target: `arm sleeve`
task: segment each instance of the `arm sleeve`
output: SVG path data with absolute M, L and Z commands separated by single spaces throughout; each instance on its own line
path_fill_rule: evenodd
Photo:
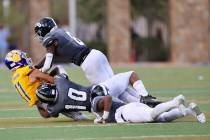
M 47 53 L 46 55 L 44 64 L 42 68 L 41 69 L 42 72 L 47 72 L 51 67 L 53 58 L 53 54 L 51 53 Z

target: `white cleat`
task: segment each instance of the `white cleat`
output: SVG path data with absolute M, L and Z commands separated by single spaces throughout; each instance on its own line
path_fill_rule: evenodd
M 192 103 L 191 104 L 190 102 L 189 107 L 193 112 L 195 117 L 196 117 L 197 121 L 201 123 L 205 123 L 206 121 L 206 119 L 205 114 L 201 112 L 201 111 L 197 105 L 198 104 Z
M 182 113 L 184 115 L 186 115 L 186 108 L 185 103 L 186 105 L 185 101 L 185 97 L 182 95 L 178 95 L 178 96 L 174 98 L 174 99 L 176 103 L 176 105 Z
M 185 97 L 183 95 L 179 95 L 175 97 L 174 100 L 176 101 L 177 105 L 177 107 L 181 105 L 184 105 L 185 107 Z

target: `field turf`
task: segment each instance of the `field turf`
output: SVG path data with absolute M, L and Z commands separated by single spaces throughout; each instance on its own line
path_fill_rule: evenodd
M 210 140 L 210 67 L 148 67 L 132 66 L 134 67 L 120 68 L 115 68 L 114 71 L 119 72 L 127 71 L 132 69 L 136 71 L 140 76 L 148 90 L 152 95 L 156 96 L 162 100 L 167 100 L 179 94 L 183 94 L 186 98 L 188 103 L 193 101 L 197 103 L 206 115 L 207 123 L 203 124 L 197 123 L 195 119 L 189 116 L 170 123 L 158 123 L 136 124 L 118 124 L 96 125 L 91 120 L 94 117 L 90 114 L 86 114 L 90 117 L 89 121 L 75 122 L 61 115 L 59 118 L 49 119 L 44 119 L 40 117 L 35 108 L 29 108 L 20 97 L 10 82 L 11 73 L 6 68 L 0 69 L 0 79 L 1 77 L 0 86 L 0 140 L 79 140 L 135 140 L 139 139 L 148 140 L 204 140 Z M 89 85 L 82 72 L 77 67 L 72 69 L 67 69 L 72 80 L 79 82 L 84 85 Z

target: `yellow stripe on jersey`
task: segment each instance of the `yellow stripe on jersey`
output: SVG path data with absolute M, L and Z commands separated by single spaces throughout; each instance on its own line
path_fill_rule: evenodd
M 29 106 L 33 106 L 38 100 L 37 96 L 36 98 L 36 93 L 35 93 L 37 88 L 39 87 L 41 82 L 38 80 L 34 81 L 36 82 L 31 83 L 29 79 L 29 75 L 31 71 L 32 73 L 33 67 L 29 66 L 23 66 L 25 67 L 21 67 L 16 70 L 13 74 L 12 78 L 12 82 L 14 85 L 16 89 L 23 99 L 27 101 Z

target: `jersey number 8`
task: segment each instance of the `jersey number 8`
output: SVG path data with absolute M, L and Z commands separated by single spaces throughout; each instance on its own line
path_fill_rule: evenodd
M 80 45 L 83 46 L 85 45 L 81 40 L 73 36 L 70 32 L 66 31 L 67 35 L 75 41 Z

